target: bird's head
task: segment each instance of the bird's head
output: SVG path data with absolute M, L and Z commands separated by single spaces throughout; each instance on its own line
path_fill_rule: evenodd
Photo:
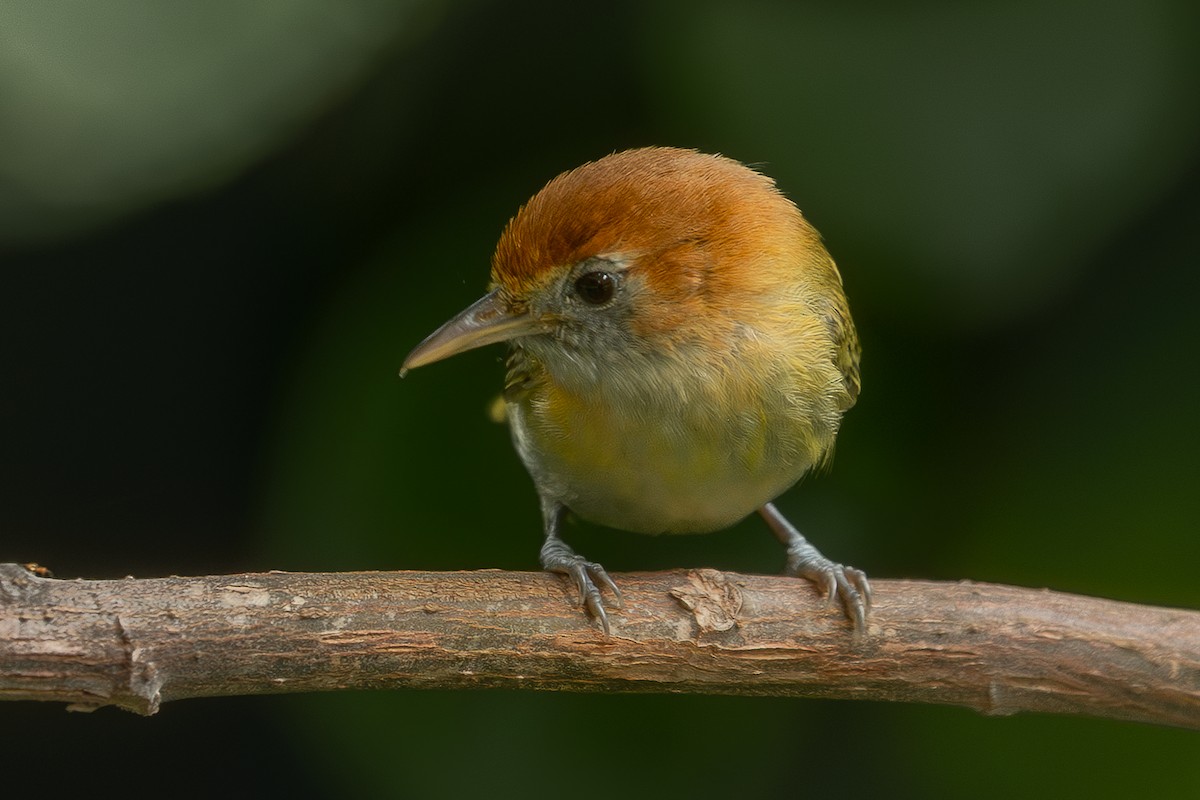
M 767 177 L 729 158 L 675 148 L 646 148 L 616 153 L 557 176 L 527 202 L 506 226 L 493 256 L 490 292 L 418 344 L 403 363 L 405 371 L 490 343 L 514 340 L 554 372 L 584 379 L 612 377 L 609 365 L 621 372 L 632 362 L 693 358 L 697 352 L 728 359 L 733 341 L 770 332 L 796 318 L 796 307 L 832 280 L 840 291 L 837 274 L 816 232 Z

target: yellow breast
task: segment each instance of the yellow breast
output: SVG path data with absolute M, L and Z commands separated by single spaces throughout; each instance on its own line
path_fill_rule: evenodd
M 820 459 L 832 441 L 835 430 L 790 403 L 785 386 L 738 390 L 697 380 L 655 381 L 659 393 L 631 394 L 628 388 L 577 393 L 542 376 L 510 399 L 508 408 L 515 446 L 540 489 L 586 519 L 612 527 L 644 533 L 699 533 L 727 528 L 786 490 Z

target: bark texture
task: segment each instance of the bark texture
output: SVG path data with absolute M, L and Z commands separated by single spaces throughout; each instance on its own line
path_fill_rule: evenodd
M 15 564 L 0 565 L 0 699 L 64 701 L 77 710 L 112 705 L 151 715 L 166 701 L 195 697 L 367 688 L 519 687 L 566 691 L 641 691 L 853 698 L 962 705 L 990 715 L 1029 711 L 1077 714 L 1200 728 L 1200 613 L 998 585 L 884 580 L 873 582 L 875 598 L 865 634 L 855 636 L 838 608 L 827 606 L 803 580 L 698 570 L 614 575 L 625 596 L 624 608 L 609 608 L 613 634 L 607 638 L 583 614 L 565 580 L 545 573 L 469 572 L 278 573 L 99 581 L 50 579 Z

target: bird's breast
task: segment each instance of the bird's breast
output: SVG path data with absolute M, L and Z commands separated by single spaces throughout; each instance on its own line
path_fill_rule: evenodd
M 573 392 L 545 379 L 509 401 L 509 414 L 515 446 L 541 492 L 588 520 L 612 527 L 644 533 L 693 533 L 713 531 L 732 525 L 793 485 L 823 455 L 834 435 L 789 403 L 784 387 L 765 387 L 753 392 L 732 393 L 702 382 L 681 390 L 630 397 L 628 392 Z

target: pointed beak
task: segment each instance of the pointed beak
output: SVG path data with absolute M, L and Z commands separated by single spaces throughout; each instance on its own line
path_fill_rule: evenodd
M 417 346 L 406 358 L 400 371 L 402 377 L 411 369 L 429 364 L 481 346 L 543 332 L 547 328 L 527 313 L 514 314 L 501 298 L 498 289 L 490 292 L 436 330 Z

